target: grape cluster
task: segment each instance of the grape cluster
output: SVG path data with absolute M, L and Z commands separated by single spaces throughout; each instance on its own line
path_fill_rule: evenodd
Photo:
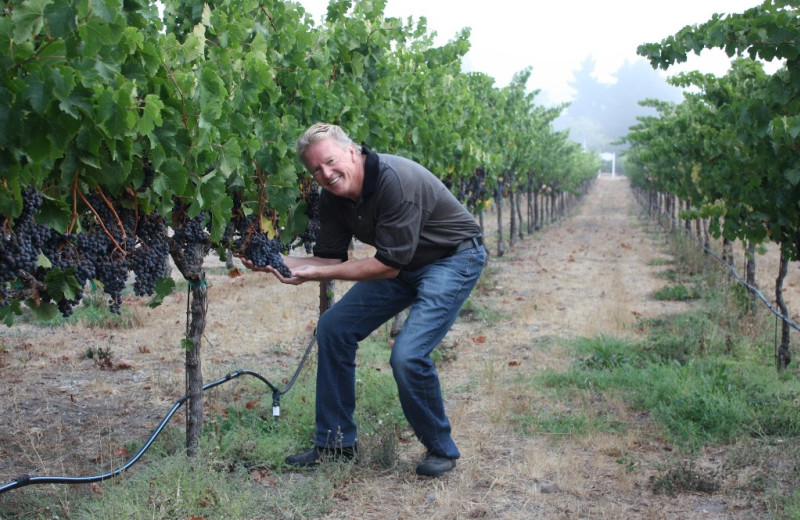
M 161 218 L 155 215 L 140 217 L 137 227 L 136 234 L 138 241 L 137 245 L 129 255 L 128 263 L 130 270 L 135 273 L 134 292 L 137 296 L 152 295 L 155 291 L 157 281 L 164 276 L 167 269 L 169 256 L 169 249 L 166 226 Z
M 173 240 L 180 248 L 188 247 L 192 244 L 205 242 L 208 238 L 206 231 L 205 218 L 202 214 L 189 220 L 181 227 L 175 228 L 173 236 Z
M 485 181 L 486 175 L 486 169 L 481 167 L 476 169 L 471 178 L 461 178 L 458 188 L 457 199 L 473 211 L 486 199 L 486 185 Z
M 291 278 L 291 271 L 285 264 L 281 255 L 285 248 L 279 239 L 275 238 L 270 239 L 268 235 L 259 229 L 258 222 L 254 215 L 245 216 L 237 204 L 238 199 L 234 197 L 233 215 L 220 242 L 225 247 L 230 248 L 235 254 L 253 262 L 256 267 L 272 266 L 284 277 Z
M 176 207 L 173 211 L 173 221 L 183 220 L 183 224 L 175 226 L 174 232 L 169 241 L 169 247 L 178 268 L 186 279 L 198 281 L 202 270 L 202 265 L 205 257 L 211 249 L 212 245 L 208 231 L 211 223 L 206 224 L 206 219 L 211 217 L 206 212 L 187 220 L 183 207 Z
M 316 241 L 320 228 L 319 205 L 320 194 L 319 187 L 313 182 L 305 197 L 306 205 L 305 214 L 307 218 L 307 224 L 301 239 L 307 253 L 312 253 L 313 245 Z
M 127 253 L 134 249 L 136 242 L 134 235 L 136 220 L 133 211 L 125 209 L 112 210 L 101 196 L 89 193 L 87 200 L 93 210 L 84 217 L 83 224 L 87 234 L 86 249 L 80 251 L 86 260 L 94 265 L 95 278 L 102 283 L 104 292 L 109 295 L 108 305 L 111 313 L 120 314 L 122 293 L 126 285 L 129 271 Z
M 73 307 L 79 303 L 83 296 L 83 288 L 87 280 L 94 277 L 94 266 L 91 262 L 87 262 L 76 245 L 77 241 L 85 240 L 83 235 L 77 236 L 69 234 L 62 234 L 51 230 L 48 238 L 42 246 L 42 254 L 50 260 L 52 267 L 72 274 L 78 282 L 80 289 L 73 299 L 62 298 L 56 302 L 61 314 L 66 317 L 72 315 Z
M 65 292 L 46 288 L 37 294 L 42 302 L 54 301 L 63 316 L 71 315 L 74 307 L 83 299 L 83 289 L 88 280 L 98 280 L 109 297 L 109 309 L 115 313 L 121 313 L 122 293 L 126 286 L 129 272 L 133 271 L 136 276 L 134 291 L 138 296 L 154 294 L 156 281 L 165 273 L 168 260 L 167 231 L 162 219 L 156 215 L 137 216 L 131 209 L 112 209 L 100 195 L 90 194 L 85 197 L 89 205 L 81 220 L 81 233 L 62 233 L 34 221 L 43 203 L 43 195 L 33 188 L 22 189 L 22 211 L 20 215 L 0 228 L 0 304 L 7 304 L 9 295 L 20 286 L 19 278 L 23 271 L 43 285 L 49 271 L 58 270 L 74 277 L 79 288 L 70 298 L 52 296 Z
M 245 258 L 253 262 L 254 266 L 261 267 L 269 265 L 276 269 L 281 275 L 287 278 L 291 278 L 291 272 L 284 262 L 281 256 L 282 245 L 280 241 L 276 239 L 270 239 L 265 233 L 258 231 L 253 231 L 247 240 L 240 239 L 239 249 L 243 248 L 242 252 Z
M 49 229 L 36 223 L 33 218 L 43 203 L 43 196 L 37 190 L 26 188 L 22 190 L 23 208 L 20 216 L 15 219 L 9 232 L 3 229 L 0 238 L 0 285 L 5 289 L 7 283 L 16 279 L 20 271 L 30 273 L 35 272 L 39 251 L 43 242 L 47 241 Z
M 68 247 L 67 242 L 69 238 L 43 225 L 37 223 L 34 218 L 39 212 L 44 200 L 43 195 L 37 190 L 29 187 L 22 190 L 22 210 L 19 216 L 15 218 L 9 230 L 4 229 L 0 241 L 0 304 L 7 304 L 10 292 L 8 283 L 13 282 L 16 288 L 23 285 L 16 280 L 25 273 L 42 284 L 48 269 L 42 266 L 47 262 L 39 262 L 41 254 L 51 263 L 51 268 L 57 268 L 72 273 L 77 277 L 81 273 L 74 259 L 74 247 Z M 64 316 L 71 314 L 73 305 L 79 301 L 83 294 L 79 291 L 75 298 L 69 299 L 63 298 L 56 302 Z M 47 302 L 52 299 L 45 291 L 37 291 L 39 300 Z M 63 259 L 61 254 L 62 248 L 64 252 Z
M 96 277 L 103 285 L 104 292 L 108 294 L 110 298 L 108 301 L 109 309 L 112 313 L 121 314 L 121 296 L 126 284 L 128 273 L 127 263 L 124 256 L 120 253 L 116 252 L 109 257 L 101 260 L 96 265 Z

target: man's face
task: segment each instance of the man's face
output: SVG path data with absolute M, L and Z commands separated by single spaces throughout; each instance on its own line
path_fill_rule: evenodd
M 361 155 L 351 146 L 343 148 L 331 137 L 312 144 L 308 147 L 303 157 L 305 165 L 314 178 L 321 187 L 335 195 L 358 201 L 360 196 L 363 183 L 363 163 Z

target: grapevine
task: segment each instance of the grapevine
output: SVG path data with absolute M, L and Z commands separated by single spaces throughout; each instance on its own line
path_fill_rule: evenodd
M 302 167 L 292 152 L 296 138 L 314 120 L 342 125 L 357 142 L 416 160 L 441 177 L 451 176 L 455 188 L 466 179 L 473 204 L 480 204 L 499 172 L 541 171 L 545 175 L 572 174 L 574 184 L 593 170 L 563 172 L 573 150 L 566 149 L 544 113 L 536 109 L 525 85 L 530 73 L 521 73 L 509 88 L 498 89 L 487 75 L 460 72 L 463 58 L 469 50 L 469 30 L 462 31 L 448 44 L 436 48 L 424 22 L 385 17 L 383 2 L 336 2 L 318 27 L 296 2 L 223 0 L 217 2 L 93 0 L 11 0 L 0 13 L 0 319 L 11 326 L 24 301 L 34 312 L 70 314 L 81 303 L 87 283 L 101 284 L 112 311 L 118 313 L 132 272 L 135 295 L 157 294 L 149 304 L 157 304 L 172 287 L 164 275 L 170 259 L 190 285 L 192 303 L 207 301 L 203 261 L 212 249 L 226 248 L 259 266 L 270 265 L 286 276 L 292 276 L 281 256 L 292 243 L 312 252 L 319 228 L 316 204 L 319 189 L 297 173 Z M 205 304 L 193 308 L 186 336 L 195 356 L 203 336 Z M 187 361 L 187 385 L 202 380 L 199 360 Z M 483 168 L 486 177 L 473 181 L 474 168 Z M 190 415 L 202 423 L 202 414 L 192 407 Z M 187 448 L 194 445 L 187 425 Z M 191 391 L 193 404 L 203 394 Z
M 800 62 L 796 48 L 800 37 L 798 2 L 765 2 L 740 14 L 716 15 L 706 23 L 686 27 L 661 42 L 641 45 L 637 51 L 655 67 L 667 68 L 686 59 L 689 52 L 700 53 L 703 49 L 724 48 L 729 56 L 737 56 L 726 75 L 719 77 L 692 72 L 677 75 L 672 80 L 675 85 L 696 87 L 697 92 L 686 95 L 682 104 L 656 104 L 660 117 L 643 119 L 626 138 L 631 145 L 625 167 L 632 175 L 632 185 L 655 194 L 668 194 L 668 201 L 686 203 L 681 215 L 673 215 L 673 226 L 679 218 L 707 218 L 710 234 L 728 243 L 739 239 L 753 247 L 770 239 L 781 249 L 781 268 L 776 281 L 776 300 L 783 315 L 788 315 L 781 289 L 788 261 L 800 259 L 800 163 L 797 152 L 800 148 L 800 80 L 797 74 Z M 775 354 L 779 369 L 785 369 L 791 357 L 789 350 L 789 323 L 783 321 L 781 343 Z M 783 60 L 774 74 L 767 74 L 762 63 Z
M 442 47 L 434 47 L 424 23 L 383 17 L 383 3 L 360 3 L 353 10 L 331 11 L 324 27 L 314 27 L 294 3 L 272 2 L 267 10 L 230 1 L 188 7 L 183 1 L 164 1 L 163 28 L 154 5 L 129 1 L 97 18 L 84 11 L 63 9 L 64 0 L 55 0 L 37 10 L 25 2 L 11 2 L 0 16 L 3 84 L 19 86 L 0 95 L 4 125 L 0 132 L 0 159 L 7 166 L 0 190 L 0 304 L 34 297 L 33 303 L 53 301 L 65 316 L 81 301 L 85 284 L 97 280 L 108 295 L 110 308 L 117 313 L 131 272 L 136 296 L 152 295 L 166 271 L 170 255 L 183 274 L 199 282 L 203 255 L 209 248 L 230 247 L 237 254 L 288 273 L 280 257 L 290 243 L 311 253 L 319 231 L 318 185 L 297 174 L 297 160 L 287 151 L 310 120 L 326 120 L 342 125 L 360 143 L 413 158 L 447 180 L 471 210 L 483 204 L 499 173 L 553 168 L 551 164 L 534 164 L 550 148 L 561 147 L 548 125 L 558 112 L 537 109 L 525 86 L 531 71 L 520 72 L 509 87 L 498 89 L 486 75 L 460 73 L 461 60 L 469 48 L 467 30 Z M 231 45 L 232 34 L 240 35 L 247 45 Z M 370 123 L 357 116 L 369 108 Z M 248 206 L 247 218 L 233 207 Z M 553 165 L 564 158 L 552 151 Z M 183 271 L 187 258 L 194 267 Z M 508 147 L 509 142 L 532 144 Z

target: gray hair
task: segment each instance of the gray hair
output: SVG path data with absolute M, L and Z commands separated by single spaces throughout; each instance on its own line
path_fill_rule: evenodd
M 298 139 L 296 145 L 296 150 L 297 156 L 302 163 L 305 164 L 304 155 L 308 148 L 315 143 L 326 139 L 331 138 L 345 150 L 350 146 L 357 147 L 350 137 L 344 131 L 341 127 L 333 124 L 318 122 L 309 127 Z

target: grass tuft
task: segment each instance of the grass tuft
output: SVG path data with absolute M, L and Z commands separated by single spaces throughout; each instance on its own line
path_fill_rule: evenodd
M 699 291 L 693 288 L 687 288 L 685 285 L 679 284 L 677 285 L 666 286 L 654 292 L 653 296 L 656 300 L 665 301 L 685 301 L 698 299 L 700 295 Z
M 654 494 L 658 494 L 675 495 L 682 492 L 689 493 L 704 493 L 709 494 L 717 491 L 720 487 L 720 479 L 718 474 L 713 471 L 705 471 L 698 469 L 694 463 L 690 462 L 680 462 L 665 471 L 664 473 L 653 478 L 651 483 Z

